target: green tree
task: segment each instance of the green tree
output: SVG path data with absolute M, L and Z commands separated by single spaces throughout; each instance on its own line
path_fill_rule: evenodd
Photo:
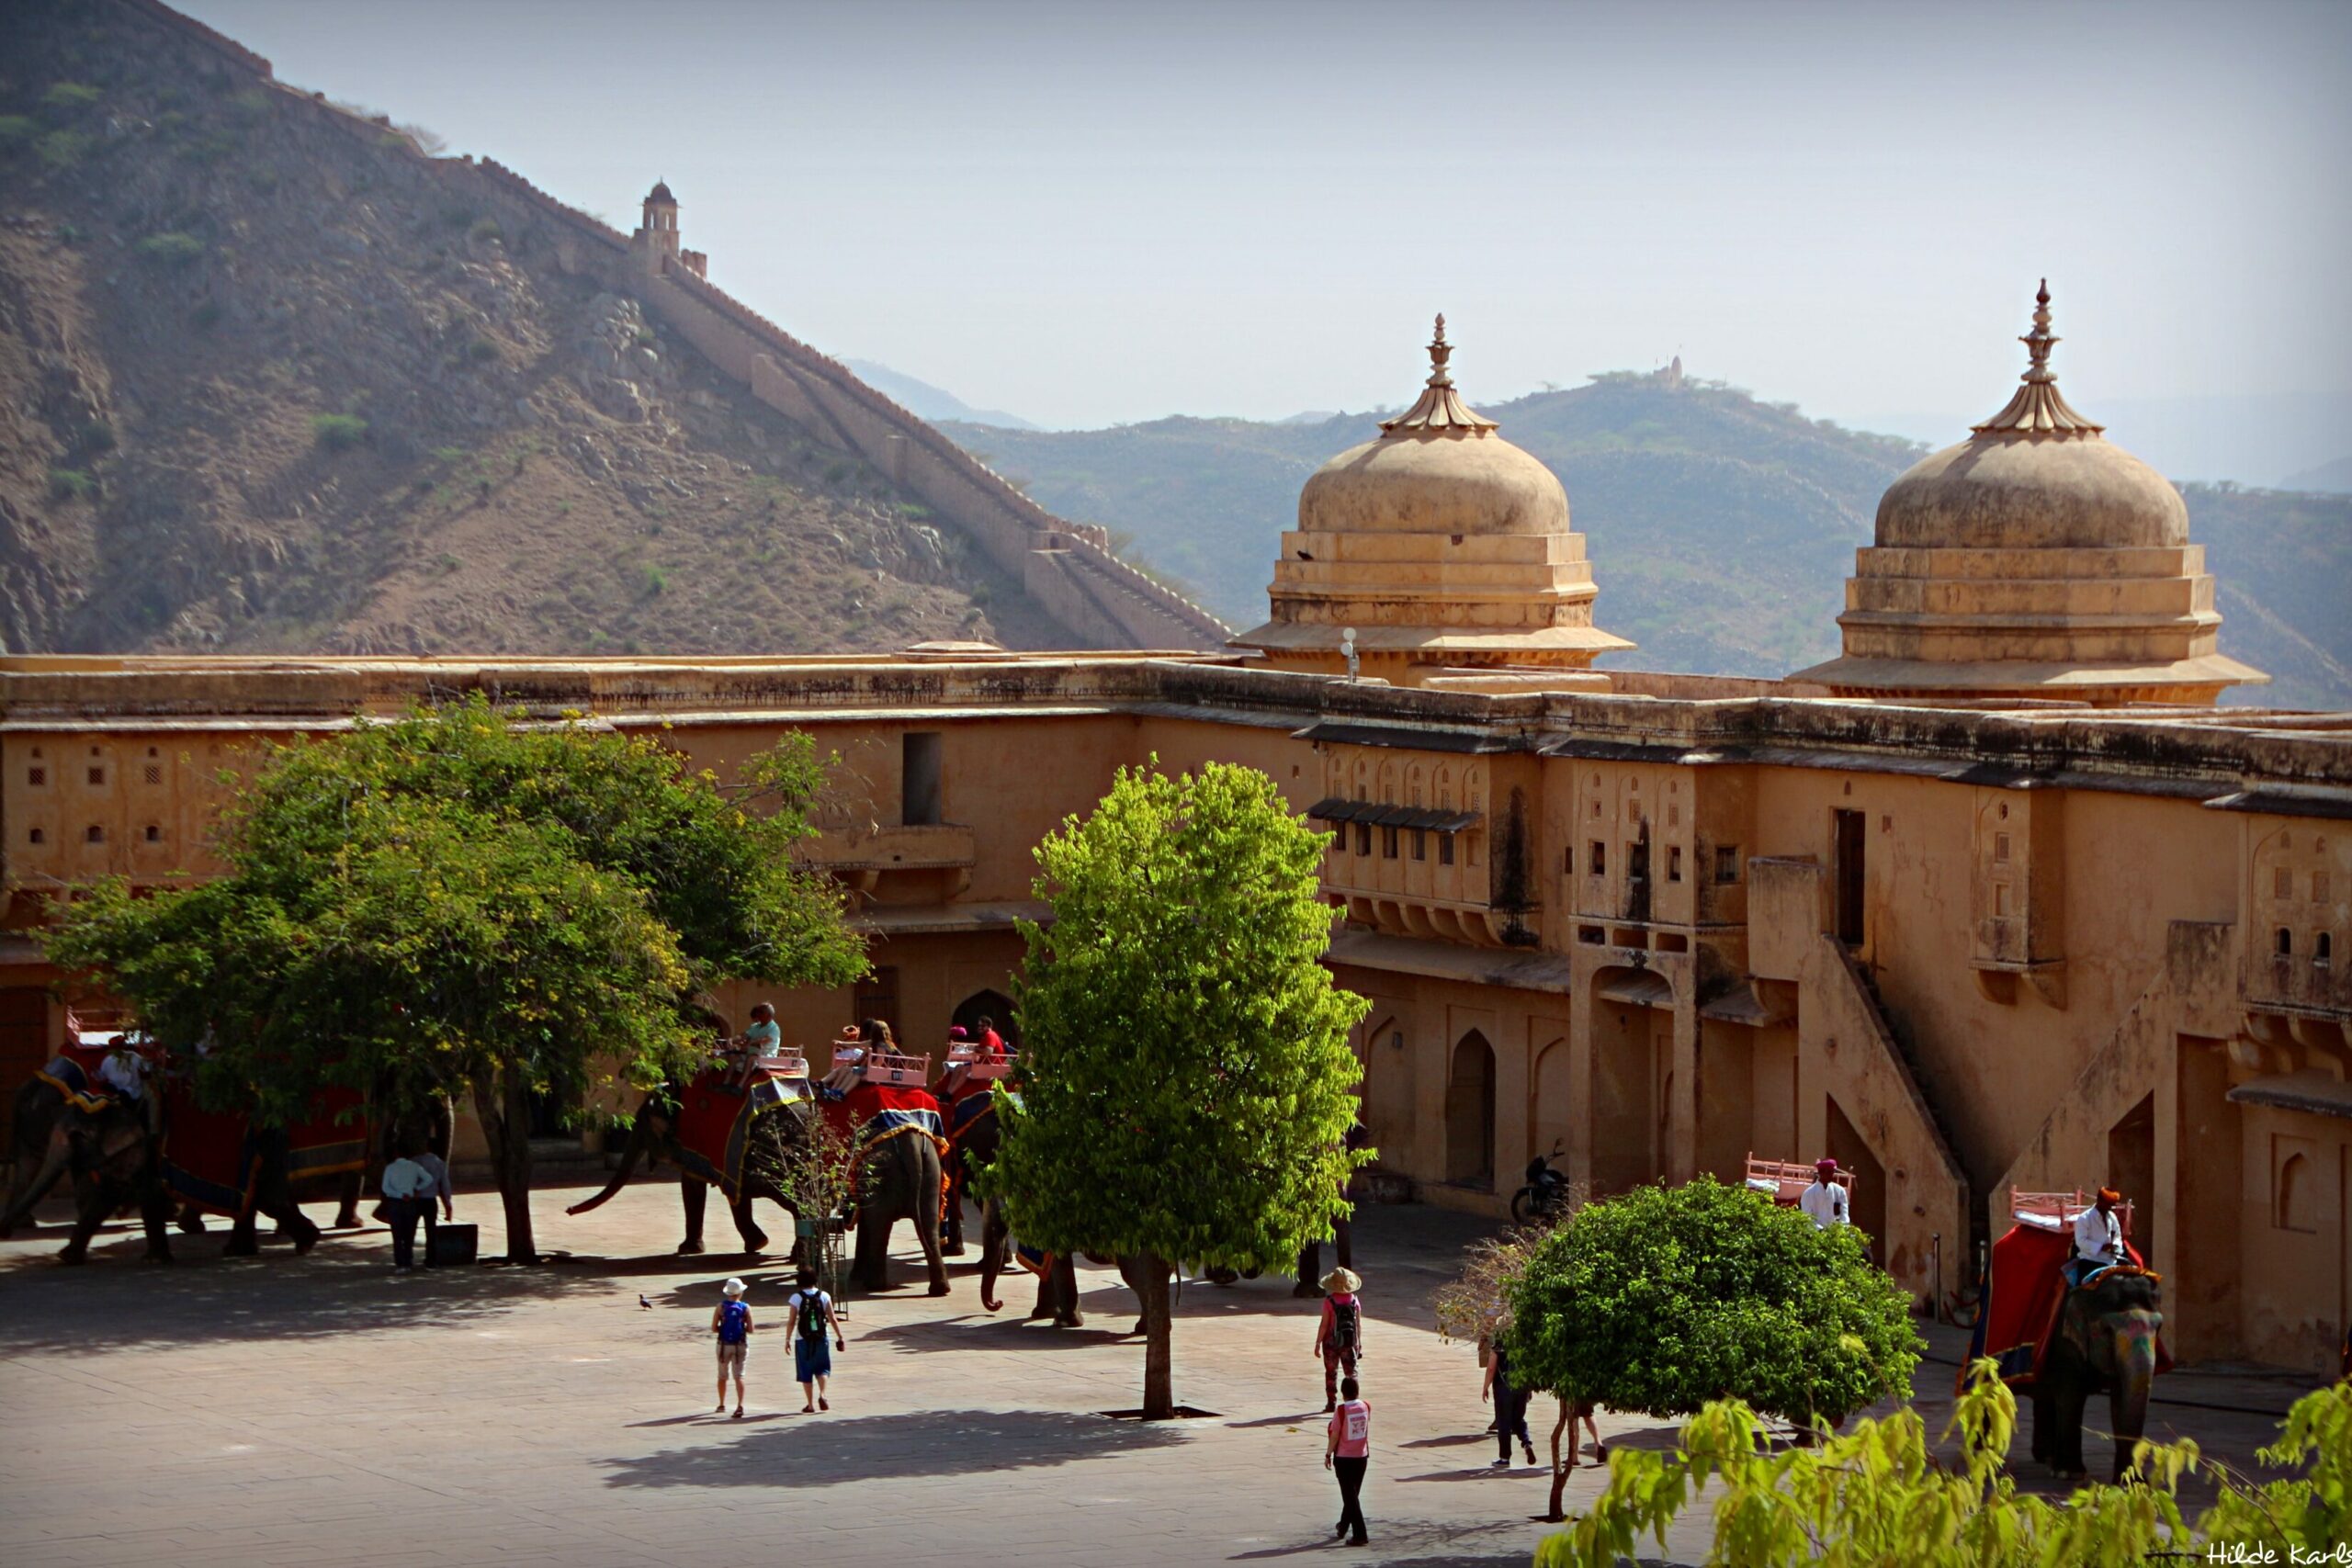
M 1613 1450 L 1608 1483 L 1589 1512 L 1540 1547 L 1537 1568 L 1609 1568 L 1632 1557 L 1645 1534 L 1664 1547 L 1668 1528 L 1711 1482 L 1717 1485 L 1709 1562 L 1753 1568 L 1809 1568 L 1817 1563 L 1902 1563 L 1918 1568 L 2071 1568 L 2074 1564 L 2204 1560 L 2209 1547 L 2267 1546 L 2273 1555 L 2237 1560 L 2286 1562 L 2285 1546 L 2305 1550 L 2314 1562 L 2352 1539 L 2352 1382 L 2307 1394 L 2291 1408 L 2279 1441 L 2258 1454 L 2267 1465 L 2309 1464 L 2306 1475 L 2256 1483 L 2203 1461 L 2194 1442 L 2141 1443 L 2134 1457 L 2141 1485 L 2085 1485 L 2062 1504 L 2019 1494 L 2003 1468 L 2015 1428 L 2017 1404 L 1990 1360 L 1977 1362 L 1945 1436 L 1962 1438 L 1960 1463 L 1947 1465 L 1929 1450 L 1923 1420 L 1908 1407 L 1811 1447 L 1772 1452 L 1759 1444 L 1761 1422 L 1737 1399 L 1711 1403 L 1684 1426 L 1677 1453 Z M 2191 1529 L 2173 1492 L 2181 1476 L 2203 1469 L 2220 1483 L 2216 1499 Z
M 1174 779 L 1153 767 L 1121 771 L 1111 792 L 1084 821 L 1072 818 L 1038 847 L 1037 894 L 1053 904 L 1052 926 L 1023 922 L 1028 964 L 1017 989 L 1023 1043 L 1018 1102 L 1000 1095 L 1004 1145 L 989 1178 L 1023 1239 L 1053 1251 L 1111 1253 L 1139 1296 L 1148 1339 L 1143 1412 L 1148 1419 L 1173 1416 L 1169 1280 L 1173 1266 L 1283 1269 L 1346 1207 L 1339 1193 L 1348 1171 L 1373 1156 L 1342 1149 L 1360 1070 L 1346 1038 L 1369 1004 L 1336 987 L 1320 962 L 1336 913 L 1318 898 L 1318 869 L 1327 838 L 1291 815 L 1272 781 L 1253 769 L 1215 763 Z
M 1705 1177 L 1678 1187 L 1648 1186 L 1589 1206 L 1535 1247 L 1508 1293 L 1511 1318 L 1505 1340 L 1516 1372 L 1530 1386 L 1615 1409 L 1665 1416 L 1689 1414 L 1712 1400 L 1737 1397 L 1761 1411 L 1809 1425 L 1815 1417 L 1837 1420 L 1908 1384 L 1920 1350 L 1906 1296 L 1864 1256 L 1865 1238 L 1852 1227 L 1816 1228 L 1806 1215 Z
M 789 860 L 825 770 L 806 737 L 793 736 L 750 764 L 736 789 L 685 769 L 661 743 L 569 723 L 524 725 L 477 697 L 275 749 L 224 813 L 220 847 L 229 875 L 145 897 L 115 882 L 63 910 L 51 949 L 61 965 L 89 974 L 130 1002 L 167 1046 L 203 1049 L 198 1089 L 210 1104 L 251 1105 L 266 1123 L 296 1118 L 325 1085 L 388 1090 L 398 1105 L 434 1092 L 471 1093 L 490 1143 L 506 1213 L 510 1258 L 533 1258 L 528 1129 L 535 1095 L 575 1108 L 598 1086 L 650 1088 L 692 1066 L 704 989 L 725 977 L 840 986 L 865 973 L 865 957 L 831 882 Z

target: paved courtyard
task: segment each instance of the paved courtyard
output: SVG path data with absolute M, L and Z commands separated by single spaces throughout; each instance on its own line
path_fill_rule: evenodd
M 1216 1416 L 1154 1427 L 1103 1416 L 1139 1399 L 1141 1341 L 1124 1339 L 1134 1301 L 1108 1269 L 1086 1273 L 1086 1330 L 1023 1323 L 1032 1292 L 1013 1279 L 1003 1314 L 980 1310 L 972 1258 L 952 1265 L 953 1295 L 928 1299 L 903 1244 L 894 1293 L 854 1302 L 831 1415 L 801 1416 L 781 1326 L 789 1275 L 780 1263 L 674 1257 L 680 1215 L 675 1188 L 640 1183 L 590 1216 L 562 1214 L 585 1191 L 546 1189 L 535 1197 L 540 1244 L 565 1256 L 537 1269 L 490 1267 L 397 1279 L 382 1228 L 331 1235 L 307 1260 L 275 1244 L 257 1260 L 221 1258 L 222 1233 L 176 1240 L 177 1268 L 141 1266 L 137 1235 L 118 1226 L 77 1271 L 54 1266 L 60 1226 L 0 1244 L 0 1398 L 11 1436 L 0 1451 L 0 1559 L 17 1568 L 111 1563 L 253 1563 L 750 1564 L 810 1556 L 841 1567 L 924 1561 L 1097 1565 L 1246 1562 L 1335 1551 L 1353 1561 L 1449 1568 L 1524 1563 L 1544 1534 L 1544 1472 L 1494 1472 L 1472 1349 L 1438 1340 L 1425 1303 L 1478 1224 L 1427 1207 L 1364 1211 L 1357 1262 L 1367 1278 L 1366 1391 L 1376 1409 L 1368 1551 L 1330 1545 L 1337 1495 L 1321 1467 L 1320 1371 L 1309 1354 L 1316 1304 L 1291 1299 L 1287 1279 L 1184 1288 L 1175 1333 L 1179 1399 Z M 729 1273 L 742 1272 L 767 1333 L 753 1344 L 748 1419 L 714 1418 L 707 1316 Z M 2153 1418 L 2241 1460 L 2275 1430 L 2272 1418 L 2161 1404 Z M 2294 1391 L 2285 1380 L 2182 1376 L 2164 1385 L 2172 1398 L 2283 1412 Z M 1930 1360 L 1917 1382 L 1931 1426 L 1940 1427 L 1952 1369 Z M 1671 1429 L 1645 1418 L 1602 1418 L 1611 1440 L 1663 1445 Z M 501 1247 L 494 1196 L 467 1194 L 459 1216 L 482 1224 L 486 1253 Z M 1671 1542 L 1676 1558 L 1699 1559 L 1703 1519 Z M 1569 1506 L 1599 1487 L 1598 1472 L 1580 1471 Z M 1956 1356 L 1957 1337 L 1939 1331 L 1935 1354 Z

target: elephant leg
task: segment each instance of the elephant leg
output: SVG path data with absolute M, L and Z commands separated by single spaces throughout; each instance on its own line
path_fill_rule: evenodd
M 141 1211 L 147 1243 L 144 1258 L 146 1261 L 168 1264 L 174 1262 L 169 1237 L 172 1204 L 169 1197 L 159 1179 L 145 1183 L 141 1201 Z
M 193 1201 L 183 1203 L 180 1207 L 176 1223 L 179 1229 L 185 1234 L 193 1235 L 205 1234 L 207 1228 L 204 1216 L 200 1209 Z
M 356 1229 L 360 1224 L 357 1205 L 362 1194 L 362 1172 L 355 1170 L 345 1174 L 340 1179 L 338 1209 L 332 1229 Z
M 747 1253 L 755 1257 L 763 1253 L 770 1238 L 758 1225 L 752 1213 L 752 1196 L 747 1190 L 730 1207 L 730 1214 Z
M 885 1195 L 876 1192 L 859 1204 L 857 1235 L 852 1268 L 852 1280 L 861 1291 L 878 1292 L 888 1289 L 888 1247 L 893 1219 L 888 1211 Z
M 1081 1328 L 1085 1322 L 1080 1304 L 1074 1257 L 1065 1254 L 1055 1258 L 1047 1277 L 1055 1304 L 1055 1323 L 1057 1327 Z
M 75 1179 L 75 1217 L 72 1232 L 59 1257 L 60 1263 L 68 1267 L 85 1263 L 90 1238 L 116 1206 L 111 1194 L 106 1191 L 102 1183 L 86 1176 Z
M 1003 1303 L 996 1295 L 996 1283 L 1007 1266 L 1010 1252 L 1009 1231 L 997 1203 L 990 1201 L 983 1204 L 980 1218 L 980 1297 L 984 1309 L 992 1313 L 1000 1311 Z
M 2083 1421 L 2088 1392 L 2079 1376 L 2064 1375 L 2052 1399 L 2053 1428 L 2050 1440 L 2052 1466 L 2062 1475 L 2079 1478 L 2086 1472 L 2083 1456 Z
M 281 1184 L 276 1193 L 264 1201 L 279 1234 L 293 1241 L 298 1256 L 307 1256 L 321 1239 L 322 1232 L 304 1213 L 289 1190 Z
M 929 1277 L 928 1293 L 933 1297 L 946 1296 L 952 1290 L 945 1268 L 941 1245 L 941 1220 L 937 1197 L 939 1187 L 935 1179 L 930 1190 L 933 1196 L 927 1201 L 919 1191 L 916 1214 L 912 1218 Z
M 707 1193 L 706 1184 L 690 1177 L 681 1177 L 680 1190 L 684 1223 L 684 1237 L 677 1250 L 680 1255 L 701 1255 L 706 1249 L 703 1236 Z
M 1323 1271 L 1320 1265 L 1321 1247 L 1319 1241 L 1309 1241 L 1301 1247 L 1292 1295 L 1295 1298 L 1313 1298 L 1322 1294 L 1317 1282 Z
M 257 1235 L 256 1206 L 248 1206 L 238 1213 L 232 1222 L 231 1237 L 224 1248 L 224 1257 L 250 1257 L 257 1255 L 259 1248 Z
M 944 1234 L 942 1246 L 943 1255 L 961 1258 L 966 1252 L 963 1215 L 966 1179 L 960 1174 L 952 1175 L 944 1214 Z M 960 1161 L 962 1151 L 956 1151 L 949 1157 Z
M 2056 1421 L 2052 1394 L 2043 1381 L 2037 1380 L 2030 1392 L 2031 1404 L 2030 1454 L 2035 1462 L 2051 1463 L 2050 1438 Z

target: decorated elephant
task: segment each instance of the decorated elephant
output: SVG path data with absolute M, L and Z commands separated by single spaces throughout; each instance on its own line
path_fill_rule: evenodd
M 2032 1454 L 2064 1476 L 2081 1476 L 2086 1471 L 2081 1440 L 2085 1409 L 2088 1397 L 2103 1392 L 2109 1395 L 2114 1447 L 2114 1480 L 2122 1482 L 2143 1428 L 2153 1378 L 2160 1369 L 2162 1322 L 2160 1276 L 2132 1266 L 2105 1269 L 2086 1284 L 2067 1290 L 2031 1385 L 2033 1406 Z
M 775 1178 L 808 1134 L 811 1095 L 807 1081 L 768 1077 L 745 1087 L 733 1070 L 722 1068 L 707 1072 L 684 1088 L 669 1087 L 648 1095 L 638 1110 L 620 1165 L 603 1191 L 566 1211 L 576 1215 L 598 1208 L 627 1185 L 642 1159 L 667 1159 L 680 1169 L 685 1235 L 677 1250 L 683 1255 L 701 1254 L 707 1188 L 718 1187 L 748 1254 L 763 1252 L 770 1239 L 752 1218 L 752 1201 L 763 1198 L 798 1217 L 793 1198 L 778 1186 Z
M 864 1086 L 825 1105 L 828 1116 L 840 1116 L 855 1141 L 856 1177 L 854 1189 L 856 1236 L 850 1280 L 861 1290 L 877 1292 L 888 1289 L 888 1245 L 892 1230 L 900 1220 L 912 1222 L 927 1265 L 930 1295 L 946 1295 L 950 1289 L 941 1251 L 941 1217 L 945 1197 L 939 1113 L 931 1095 L 922 1090 L 876 1092 L 873 1086 Z

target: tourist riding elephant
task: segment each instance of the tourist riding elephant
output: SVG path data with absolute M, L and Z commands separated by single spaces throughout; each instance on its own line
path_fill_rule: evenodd
M 677 1249 L 681 1255 L 703 1254 L 707 1189 L 718 1185 L 747 1253 L 758 1255 L 770 1240 L 752 1217 L 752 1203 L 760 1198 L 774 1202 L 798 1219 L 792 1198 L 776 1185 L 775 1175 L 808 1136 L 811 1110 L 805 1101 L 779 1102 L 762 1108 L 750 1105 L 743 1089 L 723 1074 L 707 1074 L 684 1089 L 666 1088 L 648 1095 L 638 1110 L 619 1168 L 601 1192 L 566 1211 L 575 1216 L 601 1206 L 628 1184 L 641 1159 L 666 1159 L 679 1168 L 686 1235 Z
M 2163 1323 L 2159 1276 L 2129 1267 L 2109 1269 L 2085 1286 L 2068 1289 L 2033 1384 L 2032 1454 L 2067 1477 L 2085 1474 L 2082 1432 L 2086 1403 L 2095 1393 L 2109 1393 L 2114 1441 L 2114 1480 L 2122 1482 L 2143 1427 L 2153 1379 L 2159 1363 L 2158 1337 Z
M 90 1237 L 100 1224 L 133 1202 L 140 1206 L 147 1239 L 146 1258 L 171 1263 L 168 1232 L 169 1202 L 161 1174 L 162 1110 L 153 1095 L 136 1101 L 118 1098 L 94 1111 L 69 1105 L 52 1125 L 40 1167 L 47 1175 L 17 1195 L 0 1219 L 2 1235 L 39 1201 L 60 1170 L 71 1180 L 75 1210 L 74 1230 L 60 1256 L 61 1264 L 85 1263 Z
M 856 1192 L 856 1239 L 851 1280 L 859 1289 L 874 1292 L 888 1289 L 888 1248 L 892 1229 L 900 1219 L 913 1222 L 930 1277 L 929 1294 L 946 1295 L 950 1289 L 940 1248 L 943 1168 L 937 1141 L 919 1126 L 882 1134 L 859 1148 Z
M 332 1112 L 315 1118 L 299 1136 L 305 1147 L 296 1150 L 297 1134 L 288 1134 L 289 1182 L 296 1202 L 336 1199 L 339 1207 L 329 1229 L 355 1229 L 360 1225 L 359 1201 L 365 1190 L 380 1189 L 381 1173 L 413 1133 L 423 1150 L 447 1161 L 453 1149 L 455 1121 L 453 1105 L 447 1095 L 435 1092 L 398 1116 L 378 1114 L 372 1110 L 346 1126 L 356 1126 L 366 1148 L 360 1164 L 351 1164 L 339 1153 L 331 1158 L 343 1168 L 315 1174 L 302 1169 L 322 1139 L 344 1144 Z M 246 1257 L 258 1251 L 252 1213 L 235 1216 L 227 1255 Z M 206 1228 L 203 1208 L 192 1201 L 180 1205 L 178 1226 L 188 1235 L 202 1234 Z M 380 1092 L 368 1104 L 380 1107 L 390 1098 Z M 339 1109 L 351 1103 L 348 1097 L 338 1096 Z

